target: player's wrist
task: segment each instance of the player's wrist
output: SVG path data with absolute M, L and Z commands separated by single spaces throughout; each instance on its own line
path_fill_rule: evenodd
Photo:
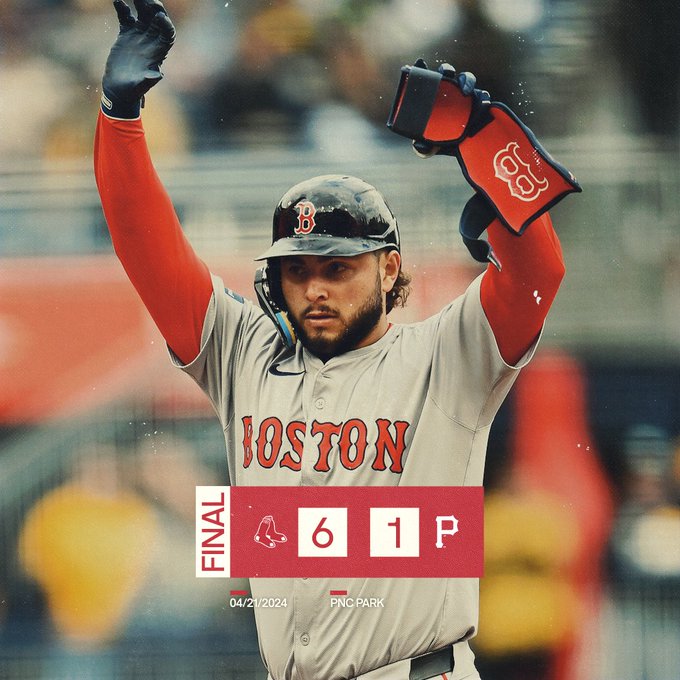
M 114 96 L 106 87 L 102 87 L 101 110 L 108 117 L 116 119 L 131 120 L 140 118 L 141 114 L 142 98 L 129 100 Z

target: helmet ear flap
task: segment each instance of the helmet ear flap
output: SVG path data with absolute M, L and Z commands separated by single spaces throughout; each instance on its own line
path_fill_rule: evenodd
M 282 340 L 287 347 L 293 347 L 297 342 L 296 334 L 285 309 L 285 302 L 281 291 L 280 278 L 280 267 L 273 260 L 269 260 L 269 264 L 257 270 L 255 274 L 254 287 L 260 306 L 264 312 L 273 322 Z
M 272 299 L 280 311 L 287 312 L 287 306 L 283 295 L 281 283 L 281 273 L 280 258 L 272 258 L 267 260 L 267 278 L 269 285 L 269 290 Z

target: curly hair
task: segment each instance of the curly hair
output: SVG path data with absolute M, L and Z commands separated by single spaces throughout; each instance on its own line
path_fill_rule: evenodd
M 412 280 L 412 276 L 400 268 L 394 284 L 391 290 L 386 293 L 386 313 L 389 314 L 395 306 L 399 306 L 403 308 L 406 305 L 407 299 L 411 291 L 410 284 Z M 381 253 L 390 252 L 389 248 L 372 251 L 376 257 L 380 258 Z
M 386 294 L 386 312 L 388 313 L 396 306 L 404 307 L 411 290 L 410 285 L 412 279 L 411 275 L 400 269 L 396 280 L 392 289 Z

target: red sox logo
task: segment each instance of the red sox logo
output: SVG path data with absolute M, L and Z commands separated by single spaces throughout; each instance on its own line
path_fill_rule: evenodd
M 300 200 L 295 206 L 298 212 L 298 225 L 294 229 L 295 234 L 301 235 L 310 234 L 316 225 L 314 217 L 316 212 L 316 209 L 313 203 L 305 200 Z
M 518 150 L 520 145 L 516 142 L 509 142 L 506 147 L 495 154 L 493 162 L 496 177 L 507 183 L 512 196 L 522 201 L 530 202 L 536 199 L 538 195 L 547 189 L 549 185 L 548 179 L 544 176 L 541 180 L 536 176 L 530 165 L 519 157 Z

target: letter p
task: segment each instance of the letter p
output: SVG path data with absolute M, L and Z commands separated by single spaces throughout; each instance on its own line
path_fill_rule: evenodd
M 452 515 L 448 516 L 436 516 L 437 532 L 436 548 L 440 549 L 444 547 L 443 538 L 445 536 L 452 536 L 458 532 L 458 521 L 456 517 Z

